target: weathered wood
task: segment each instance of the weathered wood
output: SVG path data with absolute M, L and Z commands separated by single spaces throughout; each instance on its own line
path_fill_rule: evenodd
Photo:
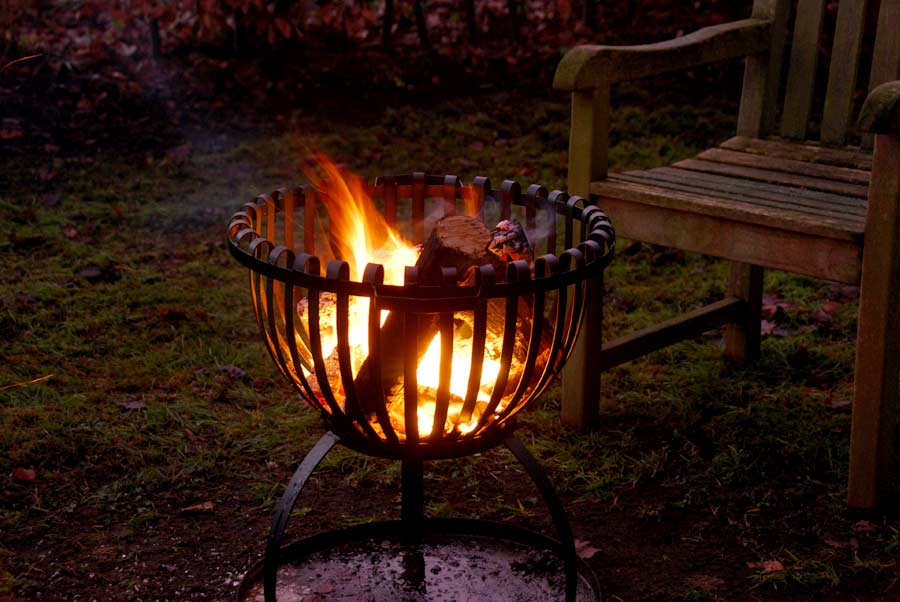
M 858 283 L 860 271 L 859 241 L 852 238 L 840 239 L 811 235 L 785 229 L 779 220 L 771 220 L 767 223 L 757 224 L 742 220 L 717 216 L 707 211 L 695 213 L 683 210 L 680 202 L 673 203 L 672 207 L 653 206 L 642 200 L 628 201 L 614 187 L 608 187 L 613 196 L 600 195 L 597 200 L 599 206 L 615 217 L 617 234 L 628 239 L 638 240 L 769 268 L 854 284 Z
M 728 150 L 721 148 L 714 148 L 701 152 L 696 159 L 738 166 L 743 166 L 763 170 L 801 176 L 811 179 L 854 184 L 867 188 L 870 178 L 870 171 L 866 170 L 818 164 L 786 158 L 779 158 L 756 154 Z
M 725 328 L 725 357 L 736 363 L 745 363 L 758 359 L 760 352 L 762 298 L 763 290 L 763 268 L 755 265 L 733 262 L 730 267 L 729 281 L 725 294 L 742 300 L 739 314 Z
M 865 208 L 862 200 L 849 197 L 838 197 L 858 202 L 854 205 L 837 205 L 829 207 L 822 201 L 799 196 L 796 203 L 788 202 L 790 198 L 770 189 L 764 189 L 765 184 L 752 182 L 748 184 L 725 182 L 717 182 L 714 178 L 722 177 L 664 168 L 659 168 L 647 172 L 629 172 L 615 176 L 616 180 L 658 187 L 671 191 L 713 198 L 760 213 L 763 217 L 771 217 L 769 210 L 791 215 L 796 220 L 809 223 L 815 226 L 822 220 L 828 220 L 841 226 L 847 225 L 861 228 L 865 218 Z M 759 191 L 753 190 L 754 185 L 760 187 Z M 691 179 L 695 174 L 703 177 Z
M 770 35 L 766 41 L 766 54 L 747 56 L 738 118 L 737 131 L 738 135 L 759 136 L 767 134 L 773 129 L 787 26 L 787 21 L 791 3 L 787 0 L 755 0 L 752 14 L 754 18 L 768 21 L 771 25 Z
M 871 137 L 863 135 L 860 149 L 847 148 L 866 13 L 867 0 L 840 0 L 821 128 L 821 143 L 805 141 L 815 96 L 818 53 L 826 0 L 799 0 L 779 139 L 766 138 L 773 131 L 791 0 L 755 0 L 751 19 L 704 29 L 674 41 L 624 48 L 585 45 L 567 53 L 556 72 L 554 87 L 574 92 L 569 154 L 569 193 L 587 193 L 614 218 L 619 236 L 728 259 L 733 264 L 726 295 L 732 300 L 628 336 L 604 346 L 598 363 L 595 351 L 578 348 L 564 375 L 563 420 L 583 427 L 596 415 L 600 370 L 634 358 L 690 335 L 687 326 L 716 315 L 727 323 L 725 356 L 743 362 L 758 355 L 763 269 L 775 269 L 848 283 L 862 283 L 848 504 L 871 509 L 891 486 L 894 418 L 900 383 L 900 286 L 894 282 L 900 270 L 900 208 L 900 81 L 900 1 L 881 0 L 869 85 L 871 92 L 860 114 L 859 130 L 876 132 L 876 176 L 867 146 Z M 614 83 L 738 56 L 747 56 L 736 137 L 673 166 L 628 173 L 607 173 L 609 90 Z M 597 310 L 595 324 L 585 324 L 586 331 L 600 332 L 601 312 Z
M 900 0 L 881 0 L 876 35 L 872 55 L 872 62 L 868 87 L 870 92 L 882 84 L 900 78 L 900 43 L 898 43 L 897 33 L 900 29 Z M 872 147 L 874 139 L 871 134 L 863 134 L 861 140 L 861 146 L 868 149 Z
M 603 304 L 603 281 L 601 277 L 587 281 L 583 325 L 570 356 L 563 368 L 561 388 L 561 420 L 564 424 L 577 428 L 587 428 L 593 426 L 599 418 L 601 372 L 598 364 L 602 355 L 602 338 Z
M 898 373 L 900 369 L 900 288 L 897 281 L 900 258 L 897 234 L 900 228 L 900 134 L 876 135 L 873 172 L 862 271 L 856 359 L 855 397 L 853 405 L 848 505 L 858 508 L 872 508 L 893 489 L 893 457 L 896 408 L 898 401 Z
M 859 58 L 865 18 L 866 0 L 842 0 L 839 5 L 836 27 L 821 127 L 821 139 L 824 144 L 843 145 L 846 141 L 854 93 L 856 89 Z
M 900 0 L 881 0 L 879 17 L 873 50 L 869 84 L 870 91 L 882 84 L 900 78 L 900 43 L 898 43 L 898 32 L 900 32 Z
M 673 191 L 663 187 L 620 180 L 620 175 L 602 182 L 595 182 L 591 187 L 592 194 L 604 197 L 618 198 L 633 203 L 640 203 L 644 205 L 689 213 L 704 214 L 729 220 L 746 222 L 765 228 L 769 227 L 794 231 L 801 234 L 844 240 L 854 242 L 861 238 L 864 229 L 862 225 L 824 218 L 814 220 L 783 209 L 766 208 L 719 198 L 685 192 Z M 616 230 L 623 217 L 617 215 Z
M 605 85 L 589 90 L 577 91 L 572 94 L 572 105 L 571 130 L 569 143 L 568 180 L 567 184 L 569 194 L 587 196 L 591 182 L 603 179 L 607 176 L 608 164 L 608 145 L 610 109 L 609 86 Z
M 590 89 L 621 81 L 625 81 L 764 52 L 769 49 L 771 23 L 761 17 L 707 27 L 678 38 L 653 44 L 630 46 L 578 46 L 569 51 L 558 65 L 553 84 L 556 89 L 573 91 Z
M 865 203 L 864 199 L 822 191 L 751 181 L 745 179 L 692 171 L 687 172 L 673 167 L 662 167 L 640 172 L 625 172 L 618 177 L 623 177 L 633 174 L 667 182 L 682 183 L 694 189 L 740 195 L 748 202 L 754 203 L 769 204 L 775 207 L 783 206 L 801 213 L 832 215 L 838 219 L 865 220 Z
M 865 132 L 887 134 L 900 131 L 900 81 L 892 81 L 880 85 L 869 94 L 862 108 L 859 123 L 860 130 Z
M 790 173 L 695 159 L 687 159 L 674 164 L 673 167 L 704 173 L 733 177 L 748 181 L 780 184 L 865 199 L 867 194 L 866 186 L 807 176 Z
M 745 136 L 737 136 L 723 142 L 720 146 L 726 149 L 762 155 L 780 159 L 790 159 L 814 163 L 867 170 L 872 170 L 872 159 L 871 154 L 849 149 L 828 147 L 812 143 L 800 144 L 786 141 L 761 139 Z
M 606 370 L 668 346 L 679 341 L 699 336 L 705 332 L 736 320 L 740 315 L 743 301 L 735 297 L 730 297 L 695 310 L 603 344 L 599 362 L 595 369 Z
M 801 139 L 806 137 L 818 63 L 819 47 L 819 39 L 821 32 L 825 0 L 799 0 L 792 41 L 790 62 L 781 127 L 781 135 L 788 138 Z

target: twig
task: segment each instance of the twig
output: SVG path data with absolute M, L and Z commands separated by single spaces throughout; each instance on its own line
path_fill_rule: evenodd
M 45 376 L 34 379 L 33 380 L 16 383 L 11 384 L 0 387 L 0 391 L 2 391 L 18 387 L 25 386 L 43 381 L 49 379 L 55 375 L 50 374 Z
M 1 73 L 13 65 L 24 61 L 39 57 L 43 55 L 43 53 L 39 53 L 30 55 L 16 59 L 7 63 L 0 68 L 0 73 Z

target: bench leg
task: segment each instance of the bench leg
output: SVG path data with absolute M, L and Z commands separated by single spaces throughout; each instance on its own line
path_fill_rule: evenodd
M 893 488 L 893 460 L 896 407 L 898 399 L 898 373 L 900 369 L 900 284 L 897 279 L 900 260 L 897 244 L 897 232 L 900 225 L 900 135 L 876 135 L 865 234 L 860 295 L 855 376 L 855 396 L 853 404 L 848 495 L 848 505 L 853 508 L 872 509 L 884 501 Z
M 588 282 L 584 318 L 581 331 L 569 358 L 562 371 L 561 401 L 561 420 L 564 424 L 580 429 L 584 429 L 596 423 L 599 417 L 600 385 L 600 377 L 599 361 L 602 348 L 603 282 L 601 277 Z
M 725 337 L 725 354 L 726 358 L 737 363 L 746 363 L 759 358 L 760 348 L 761 316 L 764 268 L 754 265 L 732 262 L 730 270 L 729 281 L 726 294 L 744 300 L 746 306 L 739 320 L 726 326 Z

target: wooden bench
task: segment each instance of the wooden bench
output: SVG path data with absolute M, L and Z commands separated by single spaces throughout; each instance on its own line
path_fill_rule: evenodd
M 586 318 L 585 331 L 563 377 L 563 420 L 582 427 L 597 419 L 600 371 L 717 326 L 726 325 L 725 356 L 738 361 L 751 360 L 759 354 L 763 267 L 861 285 L 848 495 L 850 507 L 874 508 L 893 487 L 893 458 L 900 365 L 900 294 L 898 285 L 900 213 L 900 81 L 900 0 L 867 3 L 863 0 L 841 0 L 835 19 L 826 19 L 826 0 L 756 0 L 750 19 L 709 27 L 674 40 L 633 47 L 583 46 L 570 50 L 558 66 L 553 86 L 572 93 L 572 126 L 570 136 L 568 186 L 570 194 L 590 195 L 612 218 L 620 236 L 724 258 L 733 262 L 725 299 L 705 308 L 602 345 L 596 341 L 603 310 L 596 301 Z M 745 56 L 744 80 L 735 138 L 670 167 L 613 174 L 606 170 L 611 86 L 618 82 Z M 815 103 L 817 63 L 824 40 L 833 39 L 822 103 Z M 854 117 L 854 92 L 870 90 L 858 121 Z M 859 73 L 860 55 L 872 56 L 869 73 Z M 835 21 L 834 32 L 823 32 L 823 22 Z

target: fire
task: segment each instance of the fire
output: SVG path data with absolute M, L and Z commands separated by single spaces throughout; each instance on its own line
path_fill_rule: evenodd
M 366 264 L 373 263 L 384 265 L 385 284 L 403 285 L 404 267 L 415 265 L 421 249 L 405 239 L 388 224 L 371 199 L 359 179 L 345 177 L 339 168 L 324 155 L 319 154 L 315 157 L 321 174 L 306 172 L 318 190 L 324 192 L 325 206 L 328 216 L 328 237 L 335 255 L 348 263 L 352 280 L 361 281 Z M 478 424 L 500 369 L 498 342 L 489 341 L 482 366 L 482 376 L 475 409 L 467 421 L 461 421 L 462 404 L 467 392 L 471 366 L 473 338 L 454 334 L 450 387 L 451 401 L 443 431 L 449 432 L 454 428 L 463 434 L 472 431 Z M 355 376 L 369 354 L 368 333 L 369 299 L 352 295 L 350 302 L 348 338 L 350 343 L 353 372 Z M 439 332 L 427 347 L 418 364 L 417 375 L 420 398 L 428 398 L 421 392 L 437 390 L 439 384 L 441 338 Z M 324 357 L 329 357 L 337 348 L 337 331 L 336 308 L 333 299 L 321 298 L 320 303 L 320 324 Z M 434 432 L 435 401 L 421 401 L 417 409 L 417 431 L 422 438 Z M 403 397 L 401 392 L 388 397 L 388 410 L 394 429 L 404 438 L 406 429 Z M 301 316 L 306 313 L 303 300 L 297 309 Z M 388 317 L 388 311 L 380 315 L 382 326 Z M 374 428 L 381 429 L 372 419 Z

